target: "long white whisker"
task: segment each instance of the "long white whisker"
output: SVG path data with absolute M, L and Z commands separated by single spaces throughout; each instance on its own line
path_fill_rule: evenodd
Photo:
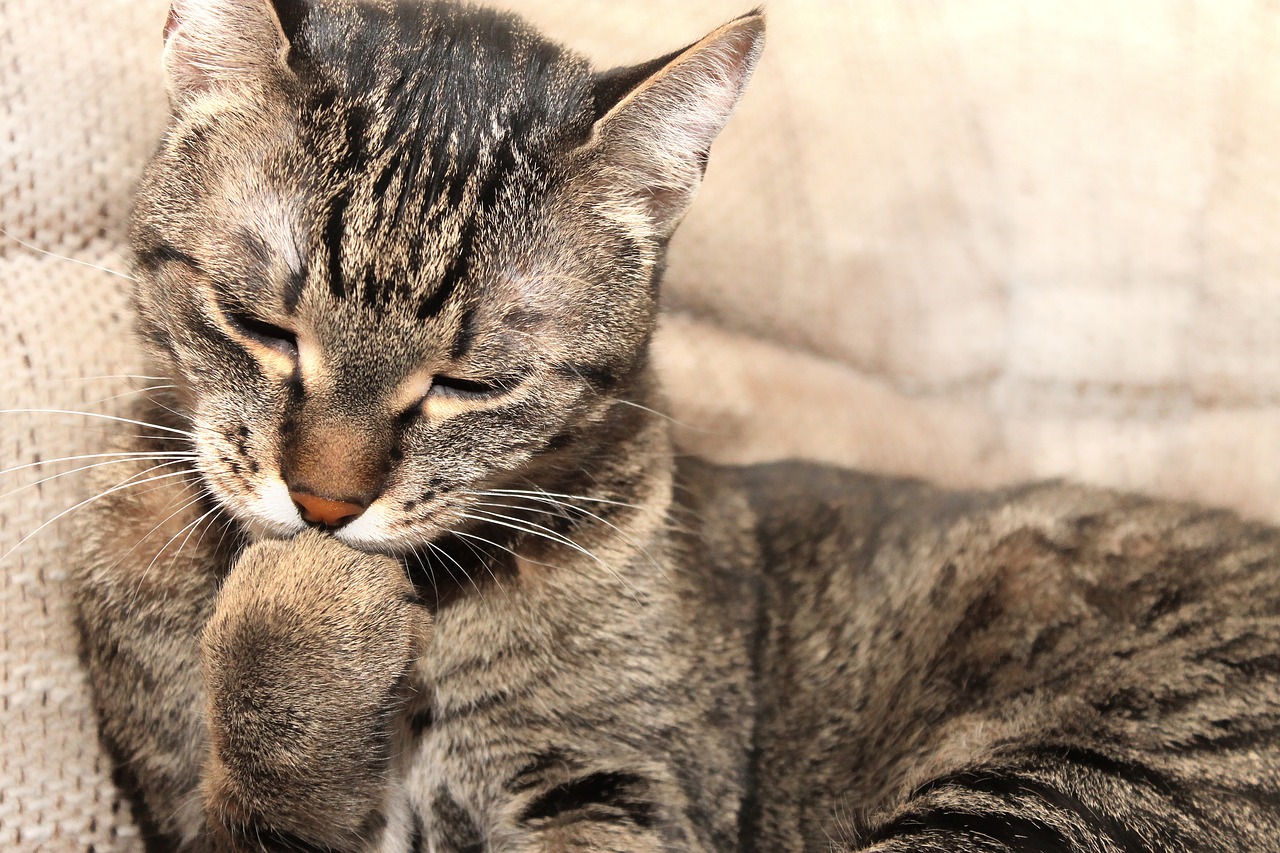
M 476 540 L 500 549 L 522 561 L 532 564 L 558 570 L 562 570 L 561 566 L 556 565 L 536 560 L 520 554 L 511 548 L 500 543 L 477 535 L 458 531 L 453 531 L 454 535 Z
M 468 494 L 492 496 L 517 496 L 530 497 L 561 498 L 572 501 L 582 501 L 610 506 L 623 507 L 643 512 L 651 511 L 649 507 L 620 501 L 597 498 L 586 495 L 549 492 L 538 487 L 530 481 L 536 487 L 531 490 L 509 489 L 501 489 L 485 490 L 481 492 L 472 492 Z M 668 518 L 664 524 L 686 532 L 690 531 L 683 525 L 677 525 Z
M 429 561 L 424 554 L 416 550 L 410 553 L 410 554 L 417 563 L 418 567 L 426 571 L 429 577 L 431 586 L 436 595 L 436 608 L 440 607 L 439 588 L 438 583 Z M 437 547 L 428 541 L 425 545 L 435 551 Z
M 691 432 L 703 433 L 709 435 L 722 435 L 724 431 L 706 427 L 700 427 L 680 420 L 666 413 L 623 398 L 611 397 L 606 397 L 606 399 L 614 403 L 629 406 L 647 412 L 664 419 L 674 425 Z
M 135 458 L 140 457 L 161 459 L 166 458 L 197 458 L 195 452 L 169 452 L 131 451 L 129 452 L 97 453 L 55 458 L 28 463 L 6 469 L 0 470 L 0 476 L 32 468 L 72 461 L 79 461 L 89 459 L 114 458 L 123 457 Z
M 644 556 L 665 580 L 669 580 L 662 566 L 652 554 L 629 534 L 617 525 L 598 515 L 576 505 L 552 498 L 529 495 L 523 499 L 535 501 L 574 511 L 593 519 L 615 531 L 627 544 Z M 552 514 L 550 510 L 499 503 L 481 501 L 476 504 L 497 509 L 516 510 L 524 510 Z
M 615 570 L 592 552 L 570 539 L 546 527 L 506 516 L 477 510 L 480 515 L 476 516 L 461 512 L 459 515 L 470 520 L 495 524 L 514 530 L 531 534 L 569 547 L 588 557 L 608 571 L 621 583 L 630 589 L 634 597 L 639 601 L 638 594 L 632 585 L 628 582 Z
M 86 505 L 116 492 L 141 485 L 178 476 L 188 476 L 191 472 L 186 470 L 164 474 L 138 481 L 132 477 L 124 482 L 80 502 L 56 515 L 43 523 L 26 535 L 0 557 L 1 564 L 33 537 L 49 526 L 68 514 L 77 510 Z M 159 465 L 133 476 L 140 476 L 163 466 Z
M 463 577 L 468 577 L 467 573 L 460 563 L 446 551 L 441 547 L 437 546 L 430 542 L 425 543 L 436 553 L 444 557 L 457 566 Z M 456 583 L 460 583 L 458 576 L 454 575 L 453 570 L 448 567 L 448 565 L 443 566 L 449 574 L 452 580 Z M 479 591 L 477 586 L 477 593 Z M 474 581 L 472 583 L 474 587 Z
M 160 402 L 155 397 L 148 395 L 147 399 L 154 405 L 158 406 L 176 417 L 180 420 L 185 420 L 185 416 L 181 413 L 169 406 Z M 174 385 L 167 387 L 171 388 L 177 388 L 178 386 Z
M 559 498 L 569 500 L 581 500 L 589 502 L 644 511 L 648 508 L 641 505 L 587 496 L 551 492 L 539 490 L 490 489 L 488 490 L 468 492 L 468 494 L 498 497 L 503 496 L 536 497 Z
M 172 559 L 176 560 L 189 542 L 197 527 L 205 520 L 219 511 L 219 507 L 214 506 L 191 523 L 189 532 L 174 554 Z M 197 542 L 195 547 L 198 549 L 204 537 L 208 533 L 209 527 L 206 527 Z
M 158 522 L 132 545 L 114 565 L 118 565 L 125 558 L 134 551 L 153 534 L 173 518 L 200 501 L 204 496 L 203 491 L 197 491 L 197 494 L 184 502 L 175 510 Z M 169 502 L 166 509 L 179 499 L 175 499 Z
M 216 511 L 216 507 L 201 515 L 193 521 L 189 522 L 177 531 L 156 553 L 150 562 L 142 571 L 134 595 L 139 595 L 147 575 L 159 559 L 174 541 L 186 531 L 186 536 L 172 558 L 176 560 L 197 526 Z M 168 517 L 170 518 L 184 510 L 200 499 L 200 495 L 196 498 Z
M 31 251 L 43 255 L 105 272 L 135 283 L 136 278 L 122 272 L 100 265 L 55 253 L 41 248 L 25 241 L 4 229 L 0 227 L 0 234 L 6 237 Z
M 135 458 L 117 459 L 98 462 L 47 476 L 33 482 L 22 485 L 0 495 L 1 501 L 23 491 L 63 477 L 107 466 L 141 461 Z M 163 465 L 170 465 L 184 461 L 190 457 L 182 456 L 163 463 Z M 166 458 L 158 456 L 147 457 L 156 460 Z
M 187 437 L 193 437 L 193 432 L 141 421 L 98 413 L 94 413 L 71 410 L 53 409 L 10 409 L 8 410 L 0 410 L 0 415 L 7 414 L 55 414 L 74 415 L 136 425 L 151 429 L 156 429 Z
M 467 572 L 465 568 L 461 565 L 459 561 L 442 548 L 440 548 L 441 553 L 448 558 L 458 566 L 463 575 L 473 587 L 479 595 L 480 592 L 479 587 L 471 573 Z
M 493 569 L 488 564 L 488 560 L 492 558 L 477 549 L 477 548 L 464 538 L 463 543 L 477 557 L 477 562 L 484 566 L 493 579 L 495 584 L 503 593 L 510 603 L 510 595 L 500 581 Z
M 89 401 L 88 405 L 97 405 L 134 395 L 143 394 L 149 395 L 151 392 L 175 388 L 178 386 L 169 384 L 128 390 L 114 395 Z M 155 404 L 155 400 L 148 396 L 148 399 Z
M 223 531 L 211 552 L 215 554 L 220 552 L 228 533 L 234 528 L 235 518 L 229 513 L 224 513 L 223 520 Z
M 549 540 L 572 548 L 580 553 L 593 559 L 599 559 L 587 549 L 570 539 L 552 530 L 541 525 L 497 513 L 492 513 L 482 510 L 475 510 L 481 515 L 473 515 L 466 513 L 458 513 L 463 518 L 481 522 L 496 523 L 514 530 L 540 536 Z
M 140 375 L 132 374 L 116 374 L 114 375 L 102 375 L 79 377 L 67 377 L 51 380 L 55 382 L 87 382 L 111 380 L 132 380 L 173 382 L 173 377 Z
M 123 437 L 142 439 L 149 441 L 159 441 L 182 442 L 190 444 L 194 439 L 194 434 L 173 436 L 158 435 L 128 434 Z M 120 434 L 103 430 L 103 434 L 115 437 L 119 436 Z

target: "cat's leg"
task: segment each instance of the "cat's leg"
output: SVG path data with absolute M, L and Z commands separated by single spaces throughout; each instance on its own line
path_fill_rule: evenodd
M 1179 803 L 1170 786 L 1153 782 L 1151 776 L 1136 784 L 1117 774 L 1120 763 L 1094 755 L 1090 762 L 1111 765 L 1105 770 L 1064 761 L 1065 752 L 1012 763 L 992 764 L 934 779 L 860 833 L 857 841 L 844 849 L 866 853 L 1095 853 L 1102 851 L 1178 851 L 1210 848 L 1186 845 L 1189 838 L 1203 837 L 1207 827 L 1198 825 L 1199 806 L 1184 811 L 1190 801 Z M 1212 849 L 1261 850 L 1265 847 L 1240 846 L 1244 837 L 1228 831 L 1211 835 L 1220 845 Z
M 84 506 L 71 578 L 83 653 L 103 741 L 115 762 L 115 780 L 134 803 L 134 816 L 149 851 L 203 851 L 235 849 L 226 833 L 216 838 L 205 815 L 207 797 L 213 814 L 230 817 L 292 800 L 318 806 L 315 779 L 333 781 L 333 774 L 301 782 L 307 771 L 293 752 L 309 733 L 313 746 L 350 730 L 377 743 L 370 751 L 355 754 L 343 772 L 352 782 L 338 807 L 316 826 L 350 825 L 354 814 L 379 798 L 368 786 L 396 733 L 360 714 L 388 680 L 400 680 L 411 648 L 421 645 L 430 620 L 406 599 L 412 589 L 394 561 L 357 555 L 333 542 L 305 536 L 297 544 L 275 543 L 249 548 L 217 597 L 237 536 L 227 520 L 204 503 L 193 473 L 139 455 L 137 463 L 112 465 L 112 479 L 95 483 L 100 497 Z M 381 837 L 413 832 L 408 808 L 385 789 L 378 808 L 386 824 Z M 215 739 L 231 745 L 211 757 L 204 669 L 217 686 Z M 259 615 L 295 611 L 299 633 L 270 636 L 271 622 L 255 623 L 255 607 Z M 336 752 L 310 755 L 311 773 L 327 772 Z M 322 631 L 327 621 L 350 634 L 316 637 L 305 630 Z M 294 771 L 295 788 L 276 776 L 282 767 Z M 142 442 L 121 449 L 144 454 L 155 449 Z M 366 658 L 357 653 L 362 642 L 376 648 Z M 200 638 L 212 619 L 203 659 Z M 280 691 L 269 696 L 272 674 Z M 283 583 L 287 597 L 272 586 Z
M 1225 760 L 1216 781 L 1191 783 L 1142 756 L 1060 744 L 1018 749 L 1011 756 L 938 777 L 918 787 L 906 800 L 872 822 L 846 849 L 860 853 L 974 853 L 992 851 L 1011 853 L 1097 853 L 1101 851 L 1185 851 L 1196 850 L 1271 851 L 1280 837 L 1280 801 L 1269 781 L 1276 769 L 1274 750 L 1261 749 L 1254 754 L 1255 775 L 1246 780 L 1232 779 Z
M 280 849 L 345 851 L 406 850 L 414 827 L 401 781 L 413 684 L 411 670 L 426 648 L 432 623 L 398 561 L 357 552 L 321 534 L 305 534 L 287 542 L 263 542 L 248 549 L 227 578 L 202 639 L 203 670 L 208 698 L 210 755 L 203 786 L 207 818 L 219 847 L 234 850 Z
M 118 448 L 137 455 L 98 469 L 94 500 L 88 500 L 76 516 L 79 526 L 70 578 L 83 657 L 103 744 L 113 759 L 115 781 L 132 802 L 136 822 L 149 851 L 164 851 L 195 843 L 204 824 L 199 791 L 200 771 L 207 749 L 198 637 L 211 612 L 224 557 L 218 555 L 234 538 L 225 520 L 204 503 L 193 473 L 165 454 L 171 447 L 142 440 Z

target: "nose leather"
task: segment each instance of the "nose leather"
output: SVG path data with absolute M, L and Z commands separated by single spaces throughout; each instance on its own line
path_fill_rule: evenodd
M 339 527 L 359 517 L 364 511 L 365 507 L 356 503 L 325 498 L 304 491 L 290 490 L 290 496 L 301 511 L 303 519 L 307 522 L 333 528 Z

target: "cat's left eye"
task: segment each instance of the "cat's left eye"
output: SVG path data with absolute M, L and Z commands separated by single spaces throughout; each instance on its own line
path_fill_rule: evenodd
M 438 375 L 433 378 L 431 388 L 428 395 L 448 396 L 458 399 L 471 399 L 475 400 L 486 399 L 498 396 L 511 389 L 513 382 L 504 379 L 471 380 Z
M 270 348 L 290 358 L 297 357 L 297 336 L 292 331 L 261 320 L 244 312 L 227 311 L 226 316 L 230 324 L 237 332 L 259 344 Z

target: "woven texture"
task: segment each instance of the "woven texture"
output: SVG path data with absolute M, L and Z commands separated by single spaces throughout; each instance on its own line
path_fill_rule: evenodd
M 1247 0 L 1087 0 L 1065 5 L 1012 0 L 848 1 L 771 0 L 769 49 L 738 116 L 718 145 L 701 199 L 675 243 L 666 296 L 669 312 L 656 352 L 683 447 L 727 461 L 801 455 L 963 485 L 1058 475 L 1235 507 L 1251 515 L 1280 521 L 1280 102 L 1280 9 Z M 0 0 L 0 227 L 33 246 L 93 264 L 125 270 L 123 238 L 131 186 L 165 119 L 158 57 L 164 0 Z M 97 744 L 65 594 L 65 523 L 42 524 L 85 498 L 76 474 L 35 482 L 96 460 L 28 467 L 0 482 L 0 850 L 138 851 L 138 845 Z M 129 335 L 126 282 L 102 271 L 43 256 L 0 235 L 0 407 L 119 412 L 126 393 L 148 381 L 101 378 L 141 372 Z M 639 61 L 690 41 L 746 7 L 730 0 L 531 0 L 511 5 L 605 64 Z M 0 414 L 0 466 L 95 453 L 112 424 L 61 414 Z

